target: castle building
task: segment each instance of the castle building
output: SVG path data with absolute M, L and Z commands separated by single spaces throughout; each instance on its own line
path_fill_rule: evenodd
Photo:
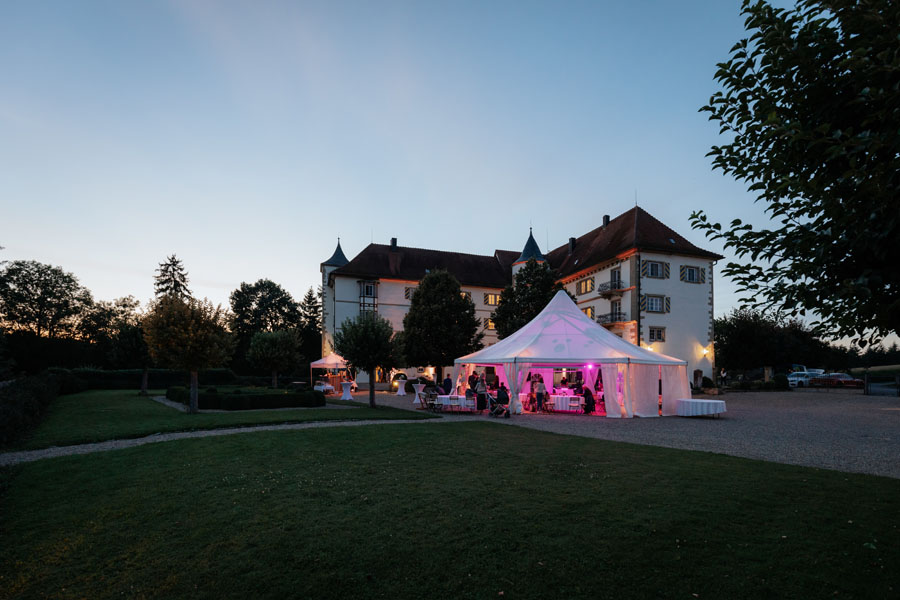
M 514 276 L 530 258 L 548 264 L 561 284 L 572 294 L 582 311 L 615 334 L 635 344 L 687 361 L 689 377 L 714 376 L 713 325 L 713 268 L 723 256 L 697 247 L 638 206 L 611 220 L 605 215 L 601 226 L 543 255 L 531 232 L 521 253 L 499 249 L 489 256 L 399 246 L 395 237 L 389 245 L 370 244 L 351 260 L 346 258 L 339 244 L 331 258 L 321 264 L 323 295 L 323 356 L 332 351 L 333 336 L 345 320 L 373 310 L 390 322 L 396 332 L 402 329 L 413 292 L 421 279 L 431 270 L 442 269 L 454 275 L 473 302 L 484 331 L 485 346 L 498 341 L 491 317 L 498 304 L 502 289 L 514 282 Z

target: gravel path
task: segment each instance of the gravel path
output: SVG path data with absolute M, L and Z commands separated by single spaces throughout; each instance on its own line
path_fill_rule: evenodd
M 727 413 L 718 418 L 678 418 L 610 419 L 580 415 L 517 415 L 509 419 L 496 419 L 473 415 L 447 415 L 451 420 L 483 420 L 563 434 L 648 445 L 711 452 L 775 462 L 900 478 L 900 397 L 866 396 L 856 391 L 795 390 L 791 392 L 730 393 L 719 398 L 726 401 Z M 378 402 L 398 408 L 411 408 L 411 399 L 379 393 Z
M 158 434 L 133 439 L 115 440 L 81 445 L 54 447 L 29 451 L 11 452 L 0 454 L 0 467 L 35 461 L 41 459 L 114 450 L 173 440 L 210 437 L 265 431 L 297 430 L 336 427 L 350 427 L 370 425 L 404 424 L 417 423 L 445 423 L 450 422 L 440 419 L 429 419 L 391 420 L 323 421 L 304 423 L 265 425 Z

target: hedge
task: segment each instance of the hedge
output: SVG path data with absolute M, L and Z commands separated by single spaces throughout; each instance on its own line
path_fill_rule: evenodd
M 321 407 L 325 406 L 326 402 L 324 394 L 316 391 L 273 393 L 249 393 L 240 391 L 224 393 L 213 392 L 208 390 L 198 392 L 198 409 L 225 410 L 238 410 Z M 187 405 L 190 401 L 190 392 L 188 388 L 180 386 L 174 386 L 167 389 L 166 398 L 172 401 Z
M 0 387 L 0 446 L 8 444 L 36 426 L 40 421 L 52 400 L 56 397 L 59 391 L 59 380 L 54 376 L 46 374 L 15 380 Z
M 58 377 L 61 385 L 60 393 L 69 394 L 91 389 L 140 389 L 143 375 L 143 369 L 108 370 L 85 368 L 66 369 L 52 368 L 47 371 Z M 148 385 L 152 388 L 164 388 L 189 384 L 189 376 L 188 372 L 164 369 L 149 369 Z M 199 379 L 203 385 L 228 385 L 238 382 L 235 375 L 230 369 L 211 369 L 199 372 Z

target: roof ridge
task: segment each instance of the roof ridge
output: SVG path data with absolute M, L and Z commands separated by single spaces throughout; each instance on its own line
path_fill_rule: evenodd
M 516 253 L 516 251 L 505 250 L 499 249 L 495 249 L 494 254 L 487 255 L 485 254 L 479 254 L 455 251 L 451 250 L 443 250 L 432 248 L 427 248 L 397 245 L 397 249 L 420 250 L 435 252 L 439 252 L 449 254 L 455 254 L 485 258 L 494 258 L 497 251 Z M 390 244 L 384 244 L 370 243 L 369 246 L 376 246 L 390 248 Z

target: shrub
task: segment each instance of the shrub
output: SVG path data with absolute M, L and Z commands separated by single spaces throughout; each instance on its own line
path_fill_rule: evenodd
M 775 388 L 781 390 L 790 390 L 789 383 L 786 374 L 776 374 L 774 377 Z
M 106 370 L 90 368 L 78 368 L 72 369 L 52 368 L 47 371 L 60 378 L 60 394 L 69 394 L 91 389 L 140 389 L 143 375 L 143 369 Z M 149 369 L 149 386 L 156 388 L 189 385 L 189 376 L 187 372 L 165 369 Z M 200 380 L 206 385 L 227 385 L 235 383 L 237 377 L 228 369 L 210 369 L 199 373 Z
M 325 406 L 326 402 L 324 394 L 315 391 L 278 393 L 248 392 L 237 389 L 232 391 L 211 393 L 204 392 L 198 393 L 198 405 L 200 409 L 223 410 L 241 410 L 287 408 L 318 407 Z M 168 399 L 185 405 L 189 403 L 190 393 L 188 388 L 177 386 L 168 389 L 166 395 Z
M 206 393 L 213 394 L 217 393 L 217 388 L 213 387 L 209 387 L 211 388 L 207 388 Z
M 37 425 L 51 402 L 57 395 L 59 391 L 59 380 L 53 375 L 47 373 L 40 375 L 16 380 L 0 388 L 0 445 L 6 445 L 18 438 Z
M 702 380 L 701 388 L 712 388 L 716 387 L 712 380 L 708 377 L 704 376 Z
M 762 389 L 765 391 L 774 391 L 776 388 L 776 383 L 773 379 L 769 381 L 765 381 L 763 384 Z

